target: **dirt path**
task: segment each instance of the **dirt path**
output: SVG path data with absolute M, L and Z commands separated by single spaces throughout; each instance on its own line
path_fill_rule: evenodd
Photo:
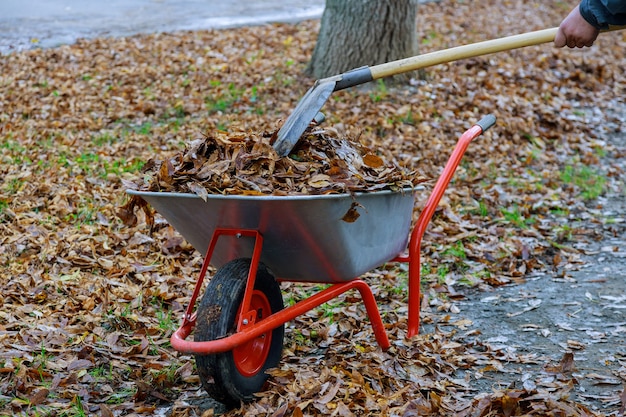
M 626 121 L 624 103 L 616 103 L 615 114 L 600 115 L 601 136 L 606 142 L 607 154 L 603 161 L 603 170 L 609 175 L 609 191 L 595 202 L 587 204 L 587 211 L 572 210 L 569 220 L 571 227 L 597 231 L 603 238 L 596 241 L 573 241 L 572 246 L 580 252 L 580 263 L 576 269 L 563 268 L 529 277 L 524 284 L 500 287 L 492 291 L 472 291 L 457 305 L 459 312 L 447 321 L 468 320 L 472 321 L 458 339 L 479 351 L 486 350 L 496 352 L 501 361 L 493 366 L 500 371 L 486 372 L 476 369 L 459 372 L 459 376 L 469 378 L 471 387 L 487 393 L 492 388 L 505 388 L 507 383 L 518 388 L 551 390 L 555 379 L 571 381 L 570 398 L 608 415 L 619 415 L 626 377 L 626 218 L 626 202 L 623 175 L 626 168 L 626 136 L 621 131 Z M 441 317 L 435 317 L 433 322 L 442 327 Z M 593 117 L 593 110 L 586 110 L 587 117 Z M 573 354 L 573 364 L 569 362 L 568 352 Z M 425 326 L 424 332 L 432 330 Z

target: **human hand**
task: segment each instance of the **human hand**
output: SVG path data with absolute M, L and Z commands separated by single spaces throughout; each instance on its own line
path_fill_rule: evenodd
M 561 23 L 555 37 L 554 43 L 556 47 L 568 46 L 570 48 L 578 47 L 576 48 L 588 47 L 592 46 L 600 31 L 585 20 L 580 13 L 578 5 L 570 13 Z

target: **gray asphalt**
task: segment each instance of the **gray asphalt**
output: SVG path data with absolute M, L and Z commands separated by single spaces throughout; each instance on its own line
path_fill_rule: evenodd
M 109 0 L 105 1 L 85 0 L 0 0 L 0 53 L 4 54 L 14 51 L 36 48 L 47 48 L 75 42 L 79 38 L 91 38 L 105 36 L 126 36 L 138 33 L 170 32 L 180 30 L 191 30 L 232 27 L 270 22 L 290 22 L 318 17 L 322 14 L 325 0 L 230 0 L 226 1 L 212 0 Z

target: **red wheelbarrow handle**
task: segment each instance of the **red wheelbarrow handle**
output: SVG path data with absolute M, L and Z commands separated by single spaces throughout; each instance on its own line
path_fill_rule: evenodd
M 420 272 L 421 268 L 420 261 L 420 252 L 422 239 L 426 229 L 453 175 L 471 141 L 479 136 L 495 124 L 497 118 L 493 115 L 487 115 L 465 132 L 459 139 L 445 167 L 423 209 L 412 232 L 408 248 L 408 255 L 395 259 L 409 263 L 408 325 L 407 338 L 415 336 L 419 333 L 420 315 Z

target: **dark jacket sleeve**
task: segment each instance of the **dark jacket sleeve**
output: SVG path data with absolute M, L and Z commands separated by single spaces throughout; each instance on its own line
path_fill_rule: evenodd
M 617 26 L 626 25 L 626 0 L 582 0 L 579 7 L 580 13 L 585 20 L 598 29 L 606 29 L 610 26 L 616 25 Z

